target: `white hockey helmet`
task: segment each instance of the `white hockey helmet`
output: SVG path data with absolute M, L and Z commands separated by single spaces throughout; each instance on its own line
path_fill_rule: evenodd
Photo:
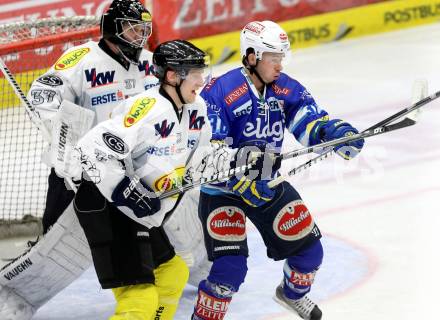
M 253 49 L 257 59 L 261 61 L 263 52 L 282 53 L 287 54 L 290 49 L 290 43 L 286 33 L 277 23 L 270 21 L 254 21 L 249 23 L 242 29 L 240 39 L 240 49 L 241 57 L 247 57 L 249 47 Z

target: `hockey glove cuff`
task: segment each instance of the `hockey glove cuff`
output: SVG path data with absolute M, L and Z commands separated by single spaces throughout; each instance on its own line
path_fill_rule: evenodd
M 358 130 L 348 123 L 342 120 L 338 119 L 334 119 L 320 124 L 319 133 L 322 141 L 329 141 L 340 138 L 344 137 L 348 137 L 359 133 Z M 353 158 L 360 152 L 364 145 L 364 139 L 359 139 L 361 140 L 352 141 L 344 144 L 338 145 L 333 148 L 336 153 L 344 159 L 349 160 Z
M 239 196 L 250 206 L 254 207 L 258 207 L 262 206 L 268 202 L 272 200 L 275 195 L 275 191 L 267 186 L 267 180 L 249 180 L 245 175 L 241 179 L 233 178 L 228 181 L 227 186 L 235 195 Z

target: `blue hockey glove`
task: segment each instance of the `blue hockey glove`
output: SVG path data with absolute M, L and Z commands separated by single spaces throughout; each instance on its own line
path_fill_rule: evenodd
M 117 185 L 112 194 L 112 200 L 117 207 L 125 206 L 130 208 L 138 218 L 140 218 L 151 215 L 159 211 L 161 207 L 160 199 L 154 196 L 154 191 L 149 187 L 140 179 L 137 177 L 130 178 L 125 176 L 124 179 Z
M 227 186 L 234 194 L 239 196 L 250 206 L 254 207 L 258 207 L 262 206 L 273 199 L 275 192 L 273 189 L 269 188 L 267 184 L 268 180 L 249 180 L 245 175 L 241 179 L 233 178 L 228 181 Z
M 323 141 L 330 141 L 336 139 L 353 135 L 359 133 L 357 129 L 350 125 L 350 124 L 339 119 L 334 119 L 329 121 L 322 124 L 320 130 L 320 135 Z M 364 144 L 364 139 L 358 140 L 339 145 L 334 147 L 334 151 L 339 155 L 345 159 L 349 160 L 355 157 L 361 150 Z

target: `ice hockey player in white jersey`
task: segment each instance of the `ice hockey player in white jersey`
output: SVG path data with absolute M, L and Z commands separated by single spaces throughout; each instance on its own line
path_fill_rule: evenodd
M 29 100 L 54 136 L 48 160 L 53 169 L 49 178 L 49 189 L 43 221 L 44 234 L 52 226 L 71 201 L 74 195 L 73 191 L 66 192 L 64 187 L 63 168 L 58 169 L 57 164 L 61 161 L 68 162 L 66 148 L 71 147 L 59 142 L 67 134 L 59 111 L 61 103 L 66 100 L 78 105 L 78 113 L 84 108 L 90 110 L 94 113 L 93 125 L 109 118 L 114 108 L 125 99 L 158 84 L 157 80 L 152 73 L 151 61 L 152 53 L 144 49 L 148 38 L 151 34 L 152 22 L 150 14 L 139 1 L 114 0 L 106 13 L 102 16 L 101 27 L 102 36 L 99 42 L 91 41 L 67 50 L 44 75 L 38 78 L 32 85 L 28 94 Z
M 175 208 L 179 200 L 179 195 L 159 200 L 158 194 L 181 186 L 188 164 L 198 151 L 204 153 L 210 147 L 211 129 L 206 113 L 206 104 L 195 92 L 205 84 L 203 74 L 207 66 L 205 53 L 187 41 L 174 40 L 160 44 L 153 53 L 153 61 L 156 75 L 161 86 L 150 89 L 127 100 L 118 107 L 111 119 L 98 124 L 78 142 L 77 149 L 81 155 L 81 162 L 84 172 L 84 179 L 75 195 L 74 207 L 91 249 L 95 269 L 102 288 L 112 288 L 116 301 L 116 310 L 111 319 L 172 319 L 188 276 L 188 268 L 182 259 L 176 255 L 161 225 L 166 216 Z
M 92 126 L 99 122 L 108 119 L 114 108 L 125 99 L 156 85 L 158 81 L 152 72 L 152 53 L 143 48 L 151 32 L 151 16 L 138 0 L 114 0 L 102 18 L 101 30 L 102 36 L 98 43 L 91 41 L 66 51 L 49 70 L 32 84 L 28 97 L 47 127 L 52 133 L 53 140 L 44 159 L 52 168 L 49 178 L 49 185 L 43 221 L 44 234 L 35 245 L 0 270 L 0 319 L 13 320 L 29 320 L 36 310 L 76 279 L 92 264 L 89 247 L 74 212 L 72 202 L 74 194 L 64 177 L 69 180 L 71 175 L 80 172 L 70 159 L 71 152 L 77 139 Z M 201 227 L 197 215 L 197 196 L 194 192 L 185 195 L 179 203 L 179 214 L 169 218 L 165 228 L 170 235 L 170 239 L 178 252 L 195 272 L 191 272 L 192 283 L 198 283 L 198 278 L 208 271 L 202 266 L 207 264 L 201 233 Z M 188 237 L 188 229 L 199 236 Z

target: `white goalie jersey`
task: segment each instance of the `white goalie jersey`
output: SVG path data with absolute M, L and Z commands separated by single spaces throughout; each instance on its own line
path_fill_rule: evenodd
M 33 82 L 28 94 L 29 101 L 36 109 L 50 129 L 50 120 L 57 112 L 62 100 L 67 100 L 95 112 L 95 124 L 110 118 L 113 109 L 123 100 L 156 85 L 159 81 L 152 73 L 152 53 L 146 50 L 142 51 L 139 60 L 139 65 L 130 64 L 129 69 L 125 68 L 99 46 L 97 42 L 91 41 L 67 50 L 46 73 Z
M 152 53 L 146 50 L 141 51 L 138 65 L 130 64 L 124 67 L 106 46 L 105 42 L 99 43 L 90 41 L 82 45 L 74 47 L 66 51 L 45 74 L 34 81 L 28 93 L 28 99 L 35 108 L 52 137 L 47 150 L 43 156 L 43 162 L 54 168 L 58 175 L 69 178 L 76 175 L 81 171 L 72 163 L 71 154 L 74 146 L 80 137 L 93 126 L 102 121 L 109 119 L 114 108 L 123 100 L 158 84 L 158 79 L 152 74 Z
M 210 143 L 211 129 L 207 116 L 205 102 L 199 96 L 194 103 L 183 105 L 180 121 L 176 110 L 169 100 L 160 93 L 160 89 L 156 87 L 129 99 L 115 109 L 112 118 L 97 125 L 78 142 L 77 149 L 80 154 L 83 169 L 105 197 L 110 201 L 115 188 L 125 176 L 136 176 L 142 179 L 154 192 L 161 192 L 171 190 L 181 185 L 187 169 L 213 150 Z M 161 200 L 161 210 L 153 215 L 141 218 L 136 217 L 129 207 L 119 207 L 119 209 L 136 221 L 148 227 L 158 226 L 162 224 L 165 214 L 174 208 L 178 197 L 174 196 Z

